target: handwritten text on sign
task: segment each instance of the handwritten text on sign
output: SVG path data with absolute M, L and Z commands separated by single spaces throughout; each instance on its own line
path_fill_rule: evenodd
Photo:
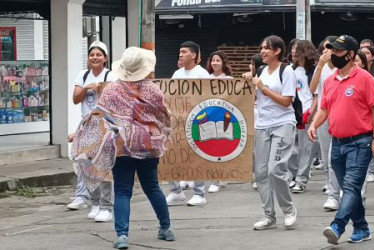
M 172 126 L 171 144 L 169 145 L 168 150 L 160 161 L 159 170 L 161 179 L 166 180 L 229 180 L 246 181 L 251 180 L 253 137 L 254 133 L 253 120 L 254 86 L 244 79 L 191 79 L 187 80 L 181 79 L 159 79 L 154 81 L 164 93 L 167 105 L 172 114 L 171 118 Z

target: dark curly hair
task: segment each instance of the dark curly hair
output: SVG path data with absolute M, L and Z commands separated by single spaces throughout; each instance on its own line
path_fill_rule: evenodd
M 293 39 L 289 42 L 289 44 L 287 48 L 287 52 L 286 59 L 287 57 L 287 62 L 292 62 L 292 49 L 295 44 L 296 43 L 301 40 L 298 40 L 300 39 L 295 38 Z
M 225 52 L 221 51 L 216 51 L 212 53 L 211 53 L 207 61 L 206 68 L 206 69 L 211 75 L 214 71 L 211 65 L 211 63 L 213 56 L 216 55 L 220 57 L 222 61 L 222 72 L 226 74 L 227 75 L 231 76 L 232 72 L 231 67 L 229 63 L 228 58 Z
M 294 46 L 296 46 L 296 55 L 299 59 L 299 57 L 303 57 L 305 58 L 305 62 L 304 67 L 306 72 L 310 72 L 308 71 L 313 70 L 318 60 L 319 59 L 317 50 L 311 41 L 307 40 L 300 40 L 295 42 Z M 297 59 L 296 60 L 293 64 L 293 68 L 296 69 L 299 65 L 299 63 Z

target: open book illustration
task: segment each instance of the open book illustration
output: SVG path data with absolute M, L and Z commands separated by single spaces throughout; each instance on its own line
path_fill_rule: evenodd
M 219 139 L 224 139 L 233 140 L 234 138 L 233 125 L 231 121 L 231 115 L 229 112 L 225 112 L 223 121 L 208 121 L 208 117 L 206 113 L 204 111 L 204 113 L 198 116 L 197 119 L 199 122 L 199 127 L 200 141 L 206 141 L 214 139 L 218 140 Z

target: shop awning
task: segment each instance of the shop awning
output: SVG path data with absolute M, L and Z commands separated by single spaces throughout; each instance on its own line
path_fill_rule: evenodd
M 246 12 L 272 12 L 295 11 L 296 5 L 296 0 L 156 0 L 156 5 L 155 10 L 156 14 L 178 14 L 211 13 L 223 13 Z
M 24 13 L 35 12 L 37 13 L 44 18 L 47 19 L 49 18 L 50 6 L 50 1 L 48 0 L 0 0 L 0 14 L 4 15 L 5 14 Z
M 358 12 L 374 12 L 374 1 L 372 0 L 354 0 L 356 1 L 348 0 L 315 0 L 315 4 L 311 6 L 311 10 L 314 11 L 340 12 L 353 12 L 351 11 Z

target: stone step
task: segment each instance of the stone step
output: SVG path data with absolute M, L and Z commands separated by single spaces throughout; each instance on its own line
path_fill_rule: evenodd
M 60 145 L 50 145 L 46 146 L 38 146 L 31 148 L 19 150 L 0 151 L 0 166 L 3 165 L 15 164 L 20 163 L 36 161 L 52 159 L 59 158 L 60 156 Z
M 72 162 L 67 158 L 57 158 L 53 159 L 34 161 L 30 161 L 22 163 L 11 164 L 0 166 L 0 193 L 9 190 L 14 190 L 20 187 L 42 187 L 51 186 L 72 185 L 76 184 L 76 177 L 72 166 Z

